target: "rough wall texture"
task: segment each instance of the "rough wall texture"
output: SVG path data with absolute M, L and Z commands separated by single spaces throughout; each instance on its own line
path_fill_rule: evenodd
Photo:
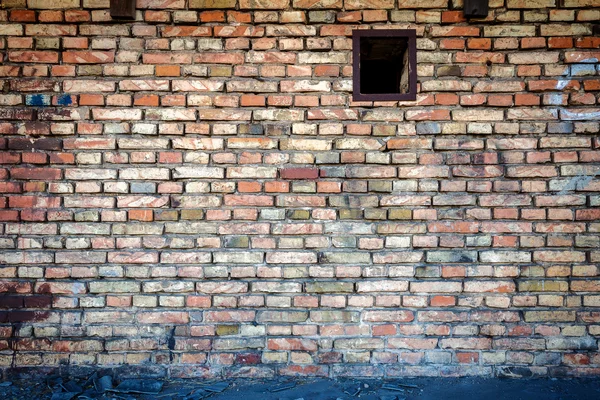
M 427 375 L 599 375 L 600 285 L 598 274 L 600 233 L 599 37 L 592 32 L 600 17 L 599 0 L 491 0 L 489 18 L 465 22 L 459 0 L 138 0 L 137 21 L 111 21 L 108 0 L 4 0 L 0 15 L 0 178 L 0 365 L 6 372 L 12 367 L 98 365 L 186 376 L 355 375 L 382 376 Z M 419 93 L 416 103 L 356 103 L 351 100 L 351 30 L 396 27 L 417 29 Z

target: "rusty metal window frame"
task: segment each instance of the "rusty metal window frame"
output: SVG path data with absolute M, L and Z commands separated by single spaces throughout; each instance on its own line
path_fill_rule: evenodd
M 417 88 L 417 73 L 416 68 L 417 64 L 416 45 L 416 30 L 412 29 L 373 29 L 369 30 L 352 30 L 352 36 L 353 58 L 353 101 L 412 101 L 416 100 Z M 409 89 L 407 93 L 379 93 L 373 94 L 365 93 L 361 93 L 360 54 L 360 43 L 362 37 L 403 38 L 407 39 L 408 62 L 402 68 L 409 68 Z

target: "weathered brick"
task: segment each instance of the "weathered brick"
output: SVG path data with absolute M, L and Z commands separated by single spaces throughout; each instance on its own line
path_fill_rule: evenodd
M 405 310 L 400 310 L 396 311 L 366 311 L 362 314 L 365 321 L 374 322 L 410 322 L 414 320 L 414 315 L 411 311 Z
M 80 0 L 57 0 L 50 3 L 46 1 L 42 0 L 27 0 L 27 7 L 34 9 L 55 9 L 78 8 L 80 5 Z
M 161 312 L 143 312 L 137 314 L 136 318 L 139 323 L 146 324 L 184 324 L 189 322 L 189 316 L 187 312 L 167 311 Z
M 235 8 L 237 1 L 235 0 L 190 0 L 189 5 L 190 8 L 211 9 L 231 8 Z

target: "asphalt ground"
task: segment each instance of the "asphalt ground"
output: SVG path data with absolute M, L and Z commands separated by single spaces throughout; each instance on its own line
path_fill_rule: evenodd
M 106 400 L 200 400 L 204 399 L 219 400 L 406 400 L 412 399 L 427 400 L 538 400 L 600 399 L 600 379 L 524 379 L 472 378 L 418 378 L 391 380 L 371 379 L 332 379 L 282 378 L 267 380 L 240 379 L 224 381 L 206 381 L 198 379 L 176 380 L 144 379 L 113 381 L 110 389 L 106 390 L 99 386 L 98 376 L 86 379 L 74 379 L 55 377 L 0 382 L 0 400 L 70 400 L 74 399 L 85 400 L 91 399 Z

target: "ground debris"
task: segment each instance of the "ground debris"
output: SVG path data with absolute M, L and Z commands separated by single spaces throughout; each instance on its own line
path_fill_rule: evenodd
M 362 389 L 361 385 L 357 386 L 353 386 L 349 388 L 344 389 L 344 393 L 349 395 L 352 396 L 356 396 L 360 393 Z
M 196 391 L 190 395 L 184 398 L 184 400 L 199 400 L 203 399 L 212 395 L 212 393 L 204 390 L 200 390 Z
M 397 391 L 401 392 L 405 392 L 405 389 L 401 387 L 395 385 L 387 384 L 383 384 L 381 387 L 381 389 L 386 390 Z
M 61 384 L 61 386 L 66 392 L 79 393 L 83 392 L 83 387 L 78 384 L 73 380 L 71 380 L 63 384 Z
M 153 398 L 159 399 L 169 397 L 174 397 L 178 396 L 181 397 L 185 397 L 191 393 L 193 389 L 191 388 L 185 388 L 171 387 L 164 390 L 163 390 L 158 394 L 153 395 Z
M 282 384 L 273 386 L 269 388 L 269 391 L 272 392 L 278 392 L 290 389 L 295 387 L 296 385 L 296 383 L 292 382 L 287 382 Z
M 163 382 L 155 380 L 137 379 L 128 379 L 122 381 L 116 388 L 107 390 L 110 391 L 120 393 L 129 393 L 152 394 L 156 394 L 160 392 L 163 386 Z
M 293 400 L 297 399 L 312 400 L 428 400 L 478 398 L 492 398 L 496 400 L 574 400 L 600 398 L 600 381 L 596 379 L 546 380 L 523 379 L 519 380 L 468 378 L 422 378 L 381 380 L 368 378 L 342 379 L 313 379 L 282 377 L 275 379 L 231 379 L 223 381 L 212 379 L 178 379 L 152 378 L 143 375 L 130 378 L 123 377 L 121 383 L 139 380 L 156 384 L 153 393 L 120 392 L 115 389 L 104 392 L 98 391 L 100 379 L 115 385 L 120 374 L 104 370 L 95 375 L 51 376 L 41 374 L 37 377 L 15 378 L 0 383 L 0 400 L 214 400 Z M 81 387 L 84 392 L 77 394 L 67 389 Z M 273 392 L 272 388 L 290 388 L 279 392 Z
M 215 393 L 220 393 L 222 392 L 229 387 L 229 383 L 225 382 L 218 382 L 204 387 L 204 390 Z
M 420 387 L 416 385 L 407 384 L 399 383 L 386 383 L 381 386 L 381 389 L 385 389 L 389 390 L 398 391 L 404 392 L 406 390 L 403 388 L 415 389 L 419 389 Z
M 95 389 L 99 392 L 102 393 L 113 388 L 112 376 L 106 375 L 98 379 L 93 381 Z
M 70 400 L 72 399 L 80 393 L 81 392 L 60 392 L 58 393 L 53 393 L 51 400 Z

